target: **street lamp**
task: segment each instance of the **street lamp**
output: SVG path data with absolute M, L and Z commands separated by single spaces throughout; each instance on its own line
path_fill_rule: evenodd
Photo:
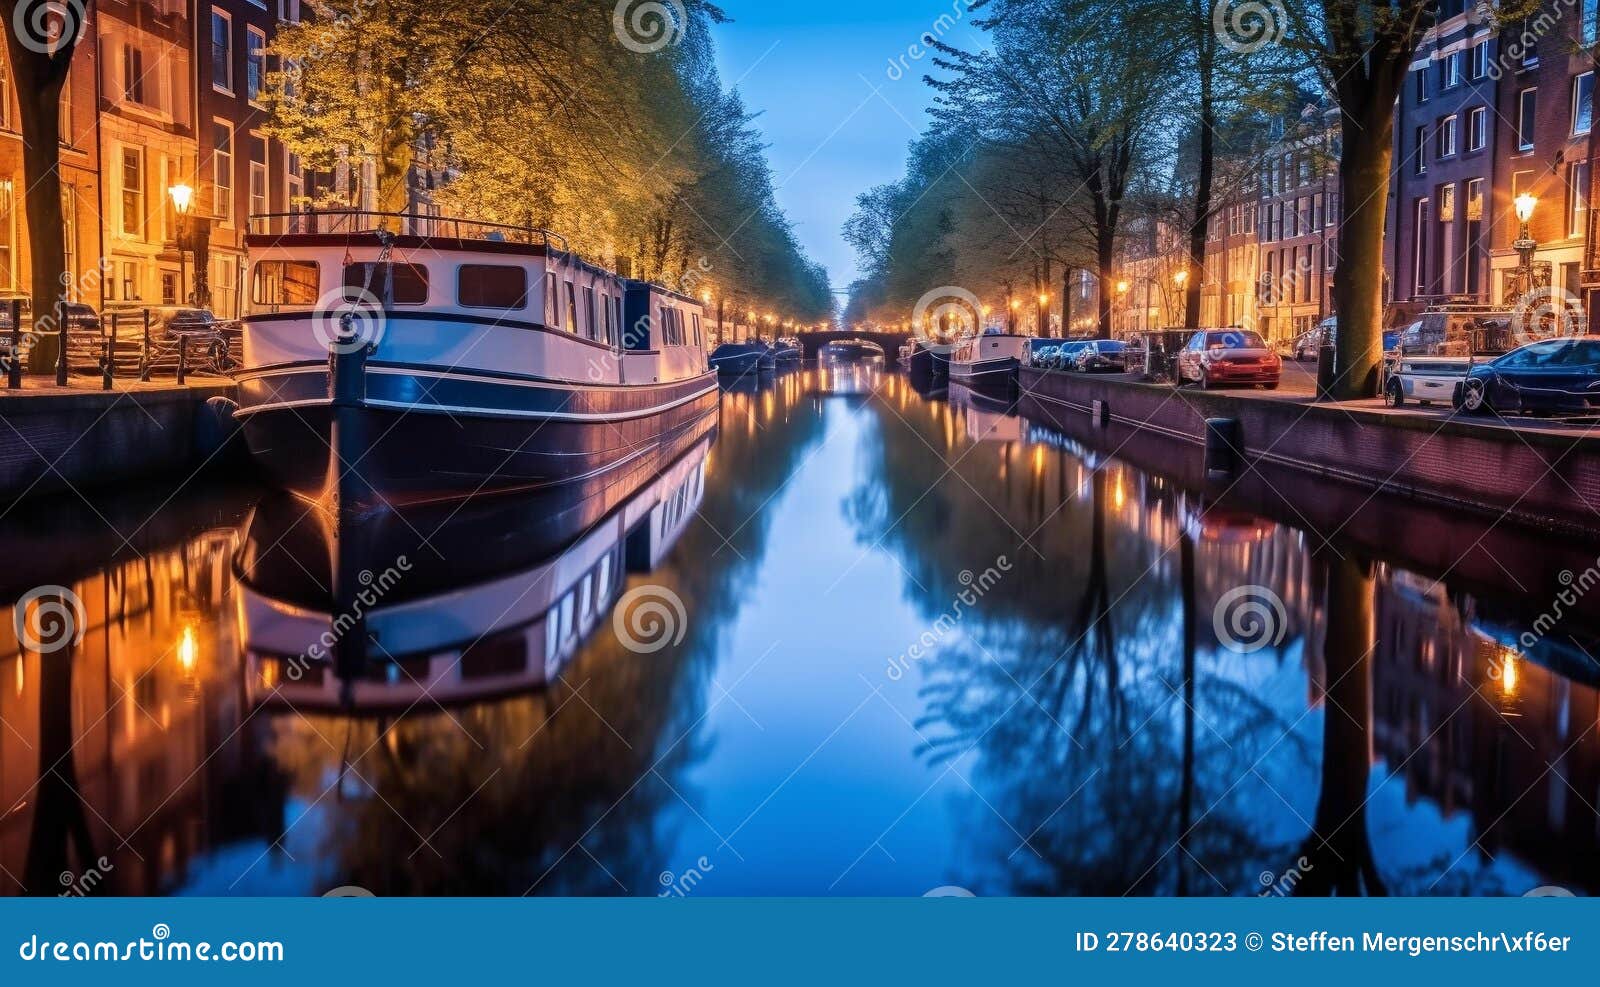
M 185 247 L 185 240 L 187 236 L 187 222 L 193 199 L 193 188 L 182 183 L 169 187 L 168 193 L 174 207 L 176 218 L 176 240 L 179 256 L 180 267 L 179 292 L 179 303 L 184 305 L 187 301 Z
M 1122 330 L 1126 332 L 1128 328 L 1127 323 L 1127 296 L 1131 286 L 1127 280 L 1119 279 L 1115 284 L 1116 304 L 1123 316 Z
M 1530 224 L 1538 199 L 1530 193 L 1525 192 L 1515 197 L 1513 204 L 1516 217 L 1519 223 L 1519 235 L 1513 246 L 1519 256 L 1519 295 L 1524 296 L 1533 291 L 1533 258 L 1538 244 L 1531 236 Z

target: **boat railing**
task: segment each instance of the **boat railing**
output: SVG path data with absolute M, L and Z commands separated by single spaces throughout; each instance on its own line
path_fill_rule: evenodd
M 252 214 L 249 219 L 249 233 L 261 236 L 284 236 L 318 234 L 363 234 L 384 230 L 404 236 L 534 244 L 569 252 L 571 248 L 566 238 L 548 229 L 455 217 L 413 213 L 372 211 L 323 207 L 284 212 Z

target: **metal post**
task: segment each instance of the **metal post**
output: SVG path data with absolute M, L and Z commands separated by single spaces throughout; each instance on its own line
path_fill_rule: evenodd
M 150 378 L 149 353 L 150 345 L 150 311 L 147 307 L 143 312 L 143 332 L 139 363 L 139 381 L 148 382 Z
M 21 385 L 21 330 L 20 326 L 21 316 L 21 299 L 13 298 L 9 305 L 9 315 L 11 324 L 10 337 L 10 353 L 7 383 L 8 389 L 19 389 Z
M 69 321 L 67 301 L 64 294 L 57 299 L 55 313 L 58 320 L 58 350 L 56 372 L 56 385 L 62 387 L 67 386 L 69 377 L 68 356 L 68 344 L 69 338 L 68 325 Z
M 179 336 L 179 351 L 177 369 L 177 384 L 181 386 L 185 385 L 187 373 L 187 346 L 188 340 L 187 336 Z
M 104 332 L 106 322 L 102 321 L 102 390 L 111 390 L 113 386 L 116 332 L 116 319 L 114 314 L 110 322 L 110 336 Z

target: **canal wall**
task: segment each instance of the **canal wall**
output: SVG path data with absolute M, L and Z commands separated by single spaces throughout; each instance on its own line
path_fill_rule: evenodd
M 144 481 L 167 474 L 190 473 L 204 464 L 220 462 L 238 453 L 237 436 L 230 415 L 238 391 L 232 382 L 106 391 L 92 390 L 0 393 L 0 503 L 73 489 L 84 490 Z
M 1113 451 L 1130 431 L 1172 439 L 1170 455 L 1187 462 L 1169 463 L 1167 468 L 1204 475 L 1206 421 L 1215 417 L 1237 421 L 1238 450 L 1249 467 L 1275 467 L 1338 480 L 1371 490 L 1560 532 L 1571 532 L 1592 541 L 1600 521 L 1600 439 L 1548 430 L 1503 428 L 1441 418 L 1188 389 L 1025 367 L 1020 370 L 1020 411 L 1030 417 L 1076 435 L 1090 428 L 1103 436 L 1094 446 Z

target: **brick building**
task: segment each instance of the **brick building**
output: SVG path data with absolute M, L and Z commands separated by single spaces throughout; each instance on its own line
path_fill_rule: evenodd
M 1258 330 L 1270 342 L 1285 342 L 1312 328 L 1332 311 L 1332 276 L 1337 257 L 1338 189 L 1338 110 L 1314 94 L 1306 93 L 1300 112 L 1275 124 L 1271 146 L 1260 169 L 1258 220 L 1259 261 Z
M 1497 108 L 1498 43 L 1491 18 L 1477 8 L 1465 9 L 1464 0 L 1444 0 L 1438 25 L 1427 33 L 1415 57 L 1397 108 L 1386 262 L 1392 285 L 1391 301 L 1409 313 L 1439 302 L 1487 303 L 1492 300 L 1490 270 L 1493 216 L 1484 211 L 1494 200 L 1497 156 L 1503 135 Z

